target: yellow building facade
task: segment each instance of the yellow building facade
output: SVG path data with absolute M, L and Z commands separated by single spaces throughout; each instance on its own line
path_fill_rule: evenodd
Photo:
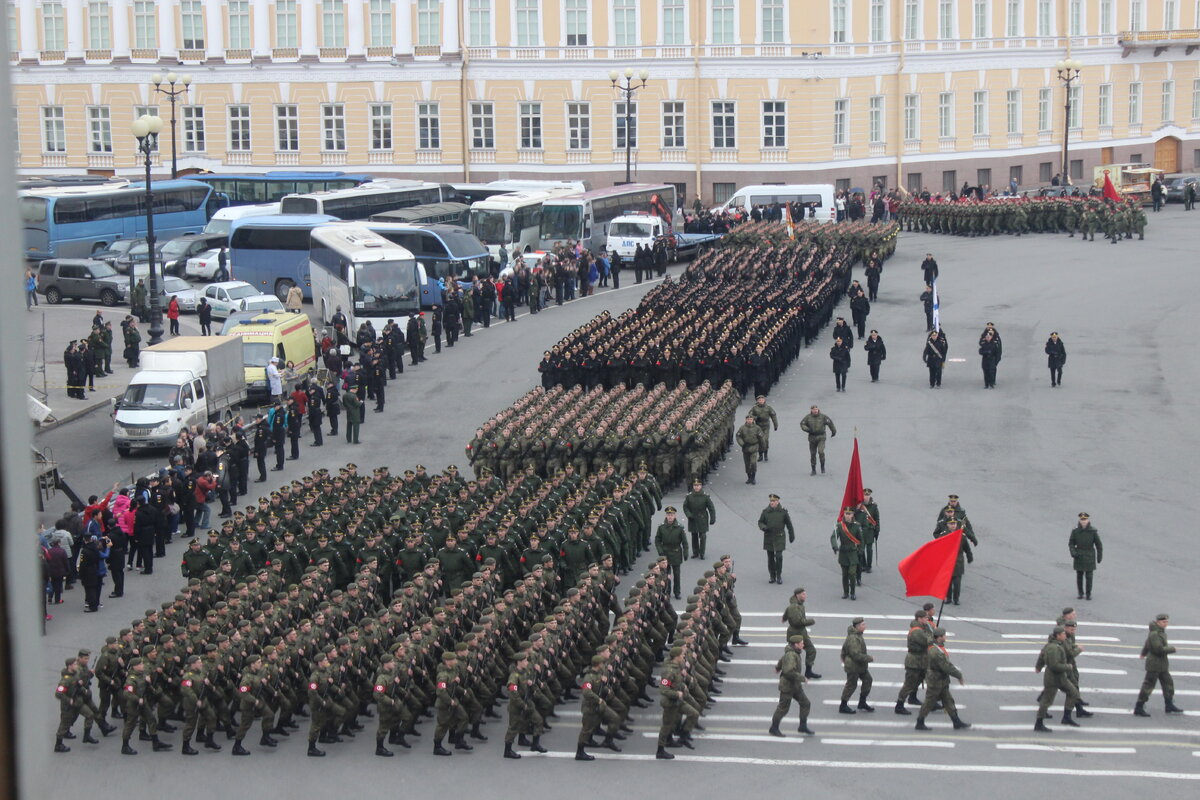
M 7 0 L 20 172 L 45 175 L 88 171 L 133 176 L 140 171 L 129 123 L 146 111 L 170 118 L 170 105 L 151 86 L 151 74 L 188 74 L 193 80 L 177 109 L 179 169 L 223 171 L 323 168 L 459 182 L 521 177 L 575 178 L 603 187 L 624 178 L 627 136 L 635 180 L 677 183 L 684 197 L 719 201 L 737 186 L 758 183 L 882 183 L 935 191 L 964 183 L 1038 185 L 1062 171 L 1063 130 L 1069 128 L 1069 170 L 1079 182 L 1099 163 L 1146 161 L 1172 172 L 1200 169 L 1200 1 L 1186 0 L 386 0 Z M 1067 57 L 1081 63 L 1067 120 L 1066 93 L 1054 65 Z M 631 70 L 637 90 L 626 131 L 626 109 L 609 76 Z M 169 165 L 170 143 L 164 135 L 161 160 Z

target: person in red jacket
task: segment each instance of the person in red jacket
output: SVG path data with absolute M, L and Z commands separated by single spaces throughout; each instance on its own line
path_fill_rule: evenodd
M 179 326 L 180 306 L 176 297 L 172 296 L 168 304 L 167 315 L 169 322 L 169 333 L 173 336 L 179 335 L 180 331 Z
M 210 510 L 208 497 L 210 492 L 216 492 L 217 482 L 211 471 L 207 471 L 197 479 L 194 495 L 196 507 L 195 512 L 195 526 L 201 528 L 207 528 L 209 524 Z

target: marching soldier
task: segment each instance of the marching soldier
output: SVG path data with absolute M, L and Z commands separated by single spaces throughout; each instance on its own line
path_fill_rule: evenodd
M 919 712 L 915 729 L 925 731 L 931 730 L 925 723 L 926 717 L 935 706 L 940 702 L 951 719 L 955 730 L 971 728 L 970 724 L 961 720 L 949 688 L 951 678 L 957 679 L 960 685 L 966 686 L 960 671 L 951 663 L 945 645 L 946 631 L 942 628 L 934 628 L 932 632 L 933 641 L 927 649 L 928 663 L 926 674 L 926 695 Z
M 779 675 L 779 688 L 780 698 L 772 718 L 772 724 L 768 731 L 771 735 L 783 738 L 784 734 L 779 730 L 779 724 L 787 713 L 794 699 L 799 705 L 799 721 L 798 732 L 808 735 L 815 734 L 807 725 L 807 720 L 811 707 L 803 688 L 805 680 L 801 667 L 802 659 L 801 655 L 805 647 L 804 637 L 800 635 L 789 636 L 787 646 L 783 654 L 775 666 L 775 670 Z
M 1062 626 L 1056 626 L 1038 658 L 1034 671 L 1043 672 L 1043 690 L 1039 697 L 1039 702 L 1034 730 L 1040 732 L 1051 732 L 1044 722 L 1059 690 L 1063 691 L 1066 697 L 1062 720 L 1063 724 L 1073 727 L 1080 727 L 1071 717 L 1071 711 L 1076 705 L 1079 699 L 1078 689 L 1072 679 L 1072 670 L 1066 649 L 1066 629 Z
M 658 527 L 654 542 L 658 556 L 665 556 L 673 577 L 673 591 L 674 599 L 678 600 L 682 599 L 680 590 L 681 570 L 682 561 L 688 559 L 688 551 L 687 536 L 681 525 L 676 520 L 676 510 L 674 506 L 669 506 L 664 509 L 665 515 L 665 521 Z
M 761 394 L 757 396 L 755 404 L 751 407 L 749 413 L 762 432 L 761 449 L 759 456 L 759 461 L 768 461 L 769 441 L 771 429 L 778 430 L 778 422 L 775 410 L 766 403 L 766 396 Z
M 509 725 L 505 737 L 505 747 L 503 758 L 520 759 L 521 755 L 513 751 L 513 744 L 519 736 L 531 735 L 530 752 L 547 753 L 540 741 L 545 722 L 532 701 L 534 674 L 529 667 L 529 650 L 533 645 L 528 642 L 521 642 L 521 651 L 517 654 L 507 682 Z
M 861 681 L 861 690 L 857 708 L 871 713 L 875 709 L 866 702 L 874 681 L 869 671 L 869 664 L 875 659 L 868 654 L 863 635 L 866 625 L 865 620 L 861 617 L 855 617 L 848 629 L 841 651 L 841 658 L 846 676 L 846 681 L 842 692 L 839 713 L 846 714 L 856 714 L 855 710 L 847 704 Z
M 924 679 L 928 664 L 928 649 L 932 642 L 928 626 L 928 613 L 923 609 L 916 611 L 907 636 L 904 666 L 905 671 L 904 680 L 896 700 L 895 713 L 899 715 L 912 715 L 904 704 L 921 705 L 915 694 L 917 689 Z
M 855 594 L 859 564 L 859 552 L 862 545 L 863 534 L 859 525 L 855 520 L 855 513 L 853 507 L 848 506 L 844 509 L 842 518 L 838 521 L 830 538 L 831 548 L 837 556 L 841 571 L 842 586 L 843 592 L 842 599 L 856 600 Z
M 672 738 L 672 733 L 682 724 L 678 743 L 692 749 L 691 732 L 698 723 L 700 712 L 688 698 L 686 680 L 684 676 L 684 647 L 673 647 L 670 652 L 668 662 L 664 665 L 659 682 L 659 686 L 663 715 L 658 738 L 656 759 L 670 760 L 675 756 L 665 748 L 678 744 Z
M 762 428 L 755 423 L 755 417 L 749 413 L 745 418 L 744 425 L 739 428 L 736 435 L 736 442 L 743 452 L 744 465 L 747 478 L 746 483 L 753 486 L 756 482 L 756 473 L 759 454 L 763 446 L 763 437 Z
M 693 558 L 705 559 L 706 542 L 709 526 L 716 523 L 715 508 L 710 497 L 703 490 L 703 482 L 699 479 L 695 479 L 692 485 L 692 491 L 684 499 L 683 508 L 691 538 Z
M 810 409 L 810 413 L 804 417 L 800 424 L 800 428 L 808 435 L 808 441 L 810 456 L 811 475 L 815 475 L 818 458 L 820 462 L 821 472 L 825 473 L 825 452 L 826 430 L 828 430 L 831 438 L 836 436 L 836 427 L 831 419 L 820 411 L 819 406 L 813 405 Z
M 793 636 L 799 636 L 803 639 L 805 656 L 805 678 L 820 679 L 821 675 L 814 672 L 812 668 L 816 657 L 816 649 L 808 632 L 808 628 L 816 623 L 814 619 L 807 617 L 805 606 L 807 594 L 803 587 L 797 587 L 794 591 L 788 606 L 783 613 L 781 621 L 788 623 L 787 635 L 789 639 Z
M 1161 687 L 1165 702 L 1165 713 L 1184 713 L 1172 702 L 1175 691 L 1173 681 L 1169 671 L 1169 655 L 1177 650 L 1174 646 L 1169 645 L 1166 632 L 1169 622 L 1169 616 L 1164 613 L 1157 615 L 1154 621 L 1150 623 L 1148 636 L 1139 656 L 1145 659 L 1145 677 L 1137 698 L 1134 714 L 1138 716 L 1150 717 L 1144 707 L 1157 683 Z

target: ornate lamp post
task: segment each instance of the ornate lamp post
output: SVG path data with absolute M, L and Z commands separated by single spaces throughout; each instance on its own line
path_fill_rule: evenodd
M 1064 185 L 1070 185 L 1071 181 L 1069 169 L 1069 135 L 1071 120 L 1071 91 L 1072 85 L 1080 76 L 1080 71 L 1083 65 L 1078 60 L 1072 59 L 1058 60 L 1055 65 L 1059 80 L 1063 82 L 1065 91 L 1065 111 L 1062 156 L 1062 176 Z
M 615 70 L 609 73 L 610 81 L 614 89 L 618 91 L 624 98 L 625 108 L 625 184 L 631 183 L 631 125 L 632 115 L 631 111 L 632 101 L 637 91 L 646 86 L 649 74 L 648 70 L 643 69 L 637 74 L 641 84 L 635 84 L 633 68 L 625 68 L 622 83 L 619 79 L 620 77 Z
M 149 344 L 154 345 L 160 342 L 163 334 L 162 287 L 155 265 L 154 200 L 151 178 L 152 155 L 156 148 L 158 135 L 163 125 L 162 119 L 156 116 L 144 115 L 132 123 L 131 131 L 137 140 L 137 149 L 144 156 L 145 176 L 146 240 L 148 251 L 148 284 L 147 289 L 150 314 Z M 131 299 L 133 296 L 134 268 L 130 265 Z
M 151 79 L 155 91 L 169 98 L 171 109 L 170 121 L 172 154 L 171 175 L 172 179 L 177 178 L 176 113 L 176 106 L 177 98 L 185 97 L 192 81 L 191 75 L 178 76 L 175 72 L 170 72 L 165 77 L 167 84 L 167 88 L 162 87 L 164 76 L 159 73 L 152 74 Z M 177 83 L 181 88 L 177 89 Z

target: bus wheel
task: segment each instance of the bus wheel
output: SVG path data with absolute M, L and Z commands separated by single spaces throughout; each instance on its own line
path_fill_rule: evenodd
M 281 278 L 275 282 L 275 293 L 281 302 L 286 302 L 287 296 L 290 289 L 296 285 L 291 279 L 285 278 Z
M 97 242 L 93 244 L 91 251 L 92 255 L 107 249 L 108 245 L 103 242 Z

